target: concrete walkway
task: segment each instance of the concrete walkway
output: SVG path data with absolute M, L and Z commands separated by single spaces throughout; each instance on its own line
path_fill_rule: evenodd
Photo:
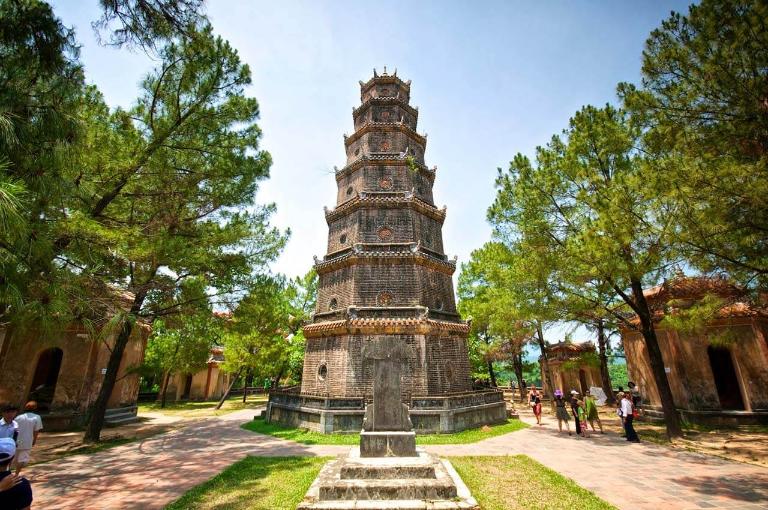
M 732 462 L 698 454 L 676 451 L 649 443 L 631 444 L 613 434 L 595 435 L 586 439 L 557 434 L 556 426 L 545 419 L 545 425 L 467 445 L 430 446 L 426 450 L 441 455 L 491 455 L 526 454 L 593 491 L 600 497 L 622 509 L 696 509 L 700 508 L 745 509 L 768 508 L 768 470 L 757 466 Z M 275 456 L 332 456 L 347 453 L 349 446 L 307 446 L 245 431 L 238 426 L 252 418 L 254 410 L 245 410 L 193 423 L 182 429 L 89 455 L 72 456 L 60 461 L 33 466 L 25 473 L 33 482 L 36 509 L 159 509 L 196 485 L 205 481 L 246 455 Z M 499 483 L 525 483 L 525 480 L 500 480 Z

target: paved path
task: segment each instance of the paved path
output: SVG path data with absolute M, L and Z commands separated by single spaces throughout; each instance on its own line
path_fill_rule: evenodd
M 428 446 L 429 451 L 442 455 L 486 455 L 525 454 L 570 478 L 621 509 L 697 509 L 701 508 L 744 509 L 768 508 L 768 469 L 675 450 L 648 443 L 630 444 L 612 434 L 585 439 L 558 435 L 555 425 L 544 420 L 547 424 L 468 445 Z M 347 453 L 349 446 L 307 446 L 241 430 L 238 425 L 252 417 L 254 410 L 245 410 L 193 423 L 183 429 L 89 455 L 71 456 L 62 461 L 32 466 L 26 473 L 32 480 L 35 493 L 34 509 L 148 509 L 161 508 L 194 486 L 210 478 L 246 455 L 279 456 L 331 456 Z M 524 480 L 499 481 L 502 483 L 524 483 Z
M 238 425 L 252 419 L 255 410 L 249 409 L 198 421 L 184 428 L 143 440 L 88 455 L 75 455 L 59 461 L 31 466 L 24 474 L 32 481 L 34 496 L 33 509 L 79 510 L 88 509 L 160 509 L 193 487 L 211 478 L 230 465 L 248 455 L 267 456 L 333 456 L 348 452 L 349 447 L 331 446 L 307 446 L 243 430 Z
M 579 438 L 558 433 L 556 420 L 544 418 L 542 427 L 537 427 L 532 419 L 522 416 L 532 426 L 525 430 L 489 439 L 475 444 L 430 446 L 427 450 L 440 455 L 490 455 L 525 454 L 571 479 L 620 509 L 635 510 L 722 509 L 768 509 L 768 469 L 756 465 L 739 463 L 710 456 L 677 450 L 646 442 L 636 444 L 630 443 L 613 433 L 592 434 L 590 438 Z

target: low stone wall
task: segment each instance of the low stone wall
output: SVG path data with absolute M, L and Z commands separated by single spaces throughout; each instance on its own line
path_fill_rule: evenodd
M 742 411 L 722 410 L 700 411 L 681 409 L 677 409 L 678 413 L 683 421 L 693 424 L 710 426 L 715 427 L 727 427 L 750 426 L 759 425 L 763 426 L 768 425 L 768 410 L 754 411 Z M 663 422 L 663 412 L 661 406 L 653 406 L 645 405 L 643 409 L 642 421 L 646 421 Z
M 416 431 L 422 433 L 450 433 L 494 423 L 504 422 L 507 417 L 502 391 L 491 390 L 443 396 L 414 398 L 408 403 L 410 408 L 410 417 Z M 304 428 L 323 433 L 346 432 L 359 432 L 362 428 L 362 421 L 364 416 L 365 402 L 360 398 L 341 399 L 288 392 L 276 391 L 271 392 L 266 414 L 266 422 L 274 422 L 285 426 Z

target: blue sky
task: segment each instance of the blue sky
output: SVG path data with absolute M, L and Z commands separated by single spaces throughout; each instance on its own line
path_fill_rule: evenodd
M 398 76 L 411 80 L 412 104 L 419 107 L 419 132 L 428 134 L 426 163 L 439 166 L 434 191 L 436 205 L 449 207 L 443 233 L 446 252 L 462 261 L 491 237 L 485 214 L 495 195 L 493 183 L 497 167 L 505 168 L 516 153 L 530 154 L 566 126 L 570 116 L 583 105 L 615 102 L 615 85 L 621 81 L 638 82 L 644 40 L 674 10 L 686 12 L 689 1 L 535 1 L 525 2 L 465 1 L 261 1 L 209 0 L 206 9 L 216 32 L 229 40 L 252 70 L 253 84 L 247 92 L 259 100 L 261 108 L 262 147 L 272 154 L 271 179 L 262 185 L 256 201 L 277 203 L 278 211 L 273 223 L 293 231 L 289 245 L 273 269 L 294 276 L 308 271 L 314 255 L 323 256 L 327 235 L 322 206 L 335 206 L 334 165 L 344 166 L 343 134 L 352 132 L 352 107 L 359 104 L 359 80 L 368 81 L 374 68 L 398 69 Z M 97 0 L 59 0 L 53 6 L 66 25 L 75 27 L 88 80 L 100 88 L 110 105 L 130 106 L 137 93 L 139 80 L 154 64 L 145 55 L 98 46 L 89 23 L 99 17 Z

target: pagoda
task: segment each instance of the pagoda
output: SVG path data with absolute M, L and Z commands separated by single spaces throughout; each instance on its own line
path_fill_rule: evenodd
M 457 314 L 452 279 L 457 263 L 445 255 L 441 231 L 447 210 L 434 205 L 433 188 L 437 168 L 428 168 L 424 160 L 427 137 L 417 132 L 418 109 L 410 105 L 410 83 L 384 71 L 361 85 L 361 105 L 353 109 L 354 133 L 344 137 L 347 164 L 334 172 L 337 185 L 336 207 L 324 211 L 329 230 L 326 256 L 314 262 L 319 278 L 316 311 L 311 322 L 303 328 L 306 343 L 301 392 L 272 391 L 267 413 L 268 419 L 328 432 L 339 430 L 359 430 L 364 406 L 372 397 L 372 363 L 367 363 L 364 354 L 367 345 L 385 346 L 402 357 L 401 398 L 409 407 L 416 430 L 449 431 L 506 419 L 503 400 L 499 391 L 472 392 L 467 344 L 469 325 Z

